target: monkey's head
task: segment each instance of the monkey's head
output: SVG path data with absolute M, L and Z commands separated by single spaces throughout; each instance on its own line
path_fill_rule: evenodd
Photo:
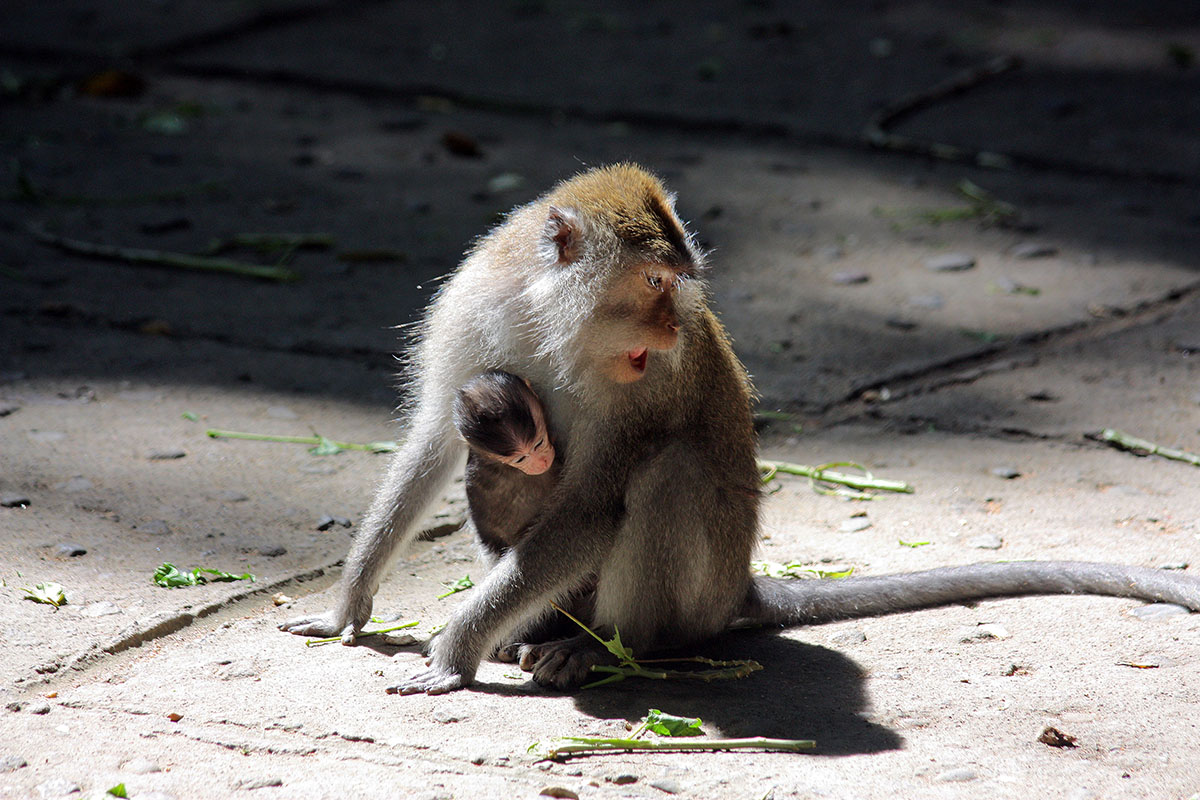
M 703 287 L 697 278 L 704 258 L 674 210 L 674 200 L 658 179 L 635 165 L 623 164 L 588 171 L 557 186 L 543 204 L 545 219 L 540 250 L 554 289 L 571 306 L 563 316 L 572 320 L 571 342 L 576 356 L 615 383 L 627 384 L 641 380 L 650 371 L 668 363 L 694 315 L 703 305 Z M 561 335 L 556 344 L 565 344 Z
M 538 475 L 547 471 L 554 462 L 555 451 L 548 434 L 543 408 L 539 399 L 524 379 L 503 371 L 489 371 L 473 377 L 457 391 L 453 406 L 453 421 L 460 434 L 476 452 L 499 463 L 513 467 L 528 475 Z

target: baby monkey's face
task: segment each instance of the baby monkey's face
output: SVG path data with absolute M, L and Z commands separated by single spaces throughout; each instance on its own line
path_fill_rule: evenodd
M 528 475 L 539 475 L 547 471 L 553 463 L 555 456 L 555 451 L 548 435 L 545 420 L 539 403 L 533 403 L 530 408 L 536 427 L 535 436 L 521 444 L 513 454 L 505 457 L 493 456 L 502 463 L 515 468 Z

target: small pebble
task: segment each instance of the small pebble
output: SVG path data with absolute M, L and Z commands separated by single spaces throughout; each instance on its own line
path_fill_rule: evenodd
M 999 466 L 991 469 L 990 473 L 997 477 L 1008 480 L 1014 479 L 1021 476 L 1021 472 L 1015 468 L 1010 466 Z
M 55 554 L 61 557 L 78 557 L 86 554 L 87 550 L 83 546 L 72 543 L 61 543 L 55 546 Z
M 172 530 L 166 521 L 161 519 L 149 521 L 134 527 L 139 531 L 146 534 L 158 536 L 171 534 Z
M 968 270 L 976 266 L 976 259 L 968 254 L 955 252 L 943 254 L 926 259 L 925 265 L 928 270 L 936 272 L 955 272 Z
M 840 646 L 858 644 L 865 642 L 867 638 L 865 632 L 860 629 L 851 629 L 834 635 L 830 638 L 831 643 Z
M 978 549 L 999 550 L 1003 545 L 1003 540 L 999 535 L 993 534 L 983 534 L 970 539 L 966 541 L 967 546 Z
M 88 604 L 80 609 L 80 615 L 86 617 L 98 617 L 123 613 L 121 608 L 109 601 L 98 601 Z
M 29 712 L 36 715 L 44 715 L 49 714 L 51 710 L 51 706 L 46 703 L 39 703 L 41 704 L 34 705 L 29 708 Z
M 975 637 L 977 639 L 994 639 L 1001 640 L 1011 638 L 1011 633 L 1008 632 L 1006 628 L 997 623 L 985 623 L 977 627 Z
M 678 794 L 683 791 L 683 787 L 678 783 L 671 779 L 664 778 L 648 782 L 650 786 L 669 794 Z
M 567 800 L 579 800 L 579 795 L 575 792 L 564 787 L 554 786 L 550 786 L 542 789 L 539 793 L 540 796 L 545 796 L 555 798 L 563 798 Z
M 974 769 L 964 767 L 948 770 L 941 773 L 934 777 L 934 782 L 964 782 L 974 780 L 978 778 L 978 774 Z
M 23 508 L 31 505 L 31 501 L 28 496 L 17 493 L 7 493 L 0 496 L 0 507 L 15 508 Z
M 259 549 L 259 554 L 265 557 L 279 557 L 287 552 L 286 548 L 280 545 L 271 545 L 269 546 L 265 546 Z
M 281 592 L 273 595 L 272 598 L 272 602 L 277 606 L 281 606 L 291 602 L 295 599 Z
M 239 780 L 234 784 L 235 788 L 246 790 L 253 790 L 272 787 L 278 787 L 283 785 L 282 779 L 274 777 L 264 777 L 260 778 L 251 778 Z
M 460 708 L 452 707 L 446 707 L 435 710 L 431 715 L 432 719 L 436 722 L 444 724 L 455 723 L 466 719 L 470 716 Z
M 1183 561 L 1177 562 L 1169 562 L 1158 565 L 1158 569 L 1165 570 L 1180 571 L 1188 569 L 1190 565 L 1189 562 Z
M 5 707 L 7 711 L 14 712 L 20 712 L 23 706 L 20 702 L 14 701 L 9 703 Z
M 915 329 L 919 326 L 917 322 L 897 317 L 892 317 L 885 320 L 885 323 L 888 327 L 903 331 L 910 331 Z
M 82 793 L 82 787 L 78 784 L 67 779 L 57 778 L 41 783 L 35 787 L 36 796 L 45 800 L 54 800 Z
M 858 271 L 837 271 L 831 277 L 831 281 L 836 285 L 853 285 L 866 283 L 870 281 L 870 277 L 867 273 Z
M 843 521 L 838 528 L 842 532 L 856 532 L 864 530 L 871 527 L 872 523 L 866 518 L 859 517 Z
M 413 634 L 399 631 L 394 631 L 381 634 L 376 637 L 385 644 L 392 646 L 408 646 L 416 643 L 416 639 Z
M 318 520 L 316 529 L 320 531 L 326 531 L 336 525 L 346 528 L 352 527 L 352 522 L 348 518 L 326 515 Z
M 638 776 L 632 774 L 624 773 L 615 776 L 610 779 L 613 784 L 618 785 L 627 785 L 635 783 L 639 780 Z
M 183 459 L 186 455 L 186 451 L 176 448 L 174 449 L 166 449 L 152 450 L 147 455 L 147 459 L 154 461 Z
M 1022 259 L 1031 259 L 1051 257 L 1057 255 L 1058 251 L 1057 247 L 1048 244 L 1035 242 L 1023 242 L 1013 247 L 1010 252 L 1014 257 Z
M 11 772 L 26 766 L 28 762 L 22 757 L 11 755 L 0 756 L 0 773 Z
M 1165 603 L 1154 603 L 1132 609 L 1129 614 L 1137 618 L 1147 621 L 1158 621 L 1180 615 L 1186 615 L 1190 613 L 1188 609 L 1180 605 Z

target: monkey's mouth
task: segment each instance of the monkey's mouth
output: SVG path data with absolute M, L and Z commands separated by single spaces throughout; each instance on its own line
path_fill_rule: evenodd
M 646 370 L 648 355 L 648 348 L 644 347 L 627 352 L 630 365 L 635 374 L 640 377 Z

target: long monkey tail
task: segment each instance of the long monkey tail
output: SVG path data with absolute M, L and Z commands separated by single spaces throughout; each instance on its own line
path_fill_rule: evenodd
M 1149 568 L 1090 562 L 1054 561 L 1029 561 L 1023 562 L 987 563 L 933 569 L 914 573 L 827 580 L 795 580 L 755 577 L 741 612 L 743 618 L 768 624 L 811 625 L 839 620 L 869 617 L 996 597 L 1029 595 L 1084 594 L 1121 597 L 1178 604 L 1200 612 L 1200 578 Z

